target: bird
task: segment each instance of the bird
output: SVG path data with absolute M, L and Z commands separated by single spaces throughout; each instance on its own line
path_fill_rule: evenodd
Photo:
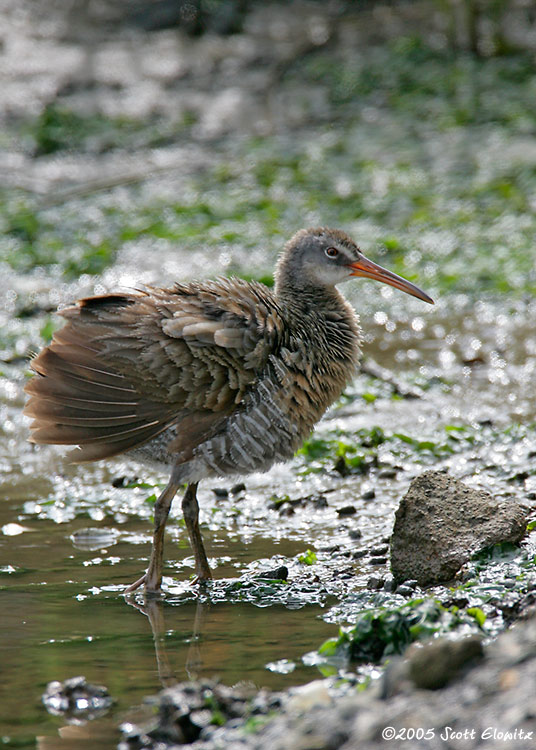
M 368 259 L 344 231 L 323 227 L 300 229 L 284 246 L 276 265 L 273 287 L 235 277 L 175 283 L 168 287 L 148 286 L 85 298 L 59 311 L 66 323 L 31 363 L 34 375 L 24 388 L 29 396 L 25 408 L 33 443 L 76 446 L 70 457 L 73 462 L 92 462 L 121 454 L 169 468 L 169 481 L 155 502 L 153 541 L 147 572 L 122 592 L 128 595 L 143 585 L 146 595 L 161 595 L 164 554 L 164 533 L 172 501 L 181 486 L 186 485 L 181 507 L 195 560 L 195 580 L 201 583 L 213 578 L 199 526 L 198 484 L 201 480 L 266 471 L 273 465 L 290 459 L 357 372 L 361 349 L 361 332 L 357 313 L 336 286 L 356 276 L 380 281 L 433 305 L 433 300 L 419 287 Z

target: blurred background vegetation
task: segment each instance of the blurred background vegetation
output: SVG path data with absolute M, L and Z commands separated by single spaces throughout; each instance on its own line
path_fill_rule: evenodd
M 165 0 L 128 2 L 89 0 L 26 2 L 8 2 L 2 50 L 0 227 L 0 261 L 10 274 L 44 273 L 68 279 L 101 273 L 115 262 L 121 249 L 130 246 L 129 264 L 138 252 L 167 258 L 172 253 L 196 253 L 199 272 L 236 272 L 269 281 L 275 253 L 284 239 L 305 223 L 342 225 L 394 269 L 440 292 L 532 294 L 536 286 L 532 244 L 536 231 L 536 9 L 530 0 L 487 0 L 279 2 L 269 3 L 241 0 Z M 212 247 L 225 249 L 214 266 Z

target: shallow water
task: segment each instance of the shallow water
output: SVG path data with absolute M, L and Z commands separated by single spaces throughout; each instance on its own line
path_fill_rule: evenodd
M 0 622 L 0 659 L 3 667 L 0 700 L 2 706 L 1 731 L 5 737 L 55 736 L 63 720 L 48 715 L 39 700 L 47 682 L 83 674 L 90 683 L 105 685 L 116 703 L 106 719 L 97 719 L 91 732 L 107 732 L 122 719 L 125 711 L 176 680 L 218 677 L 228 685 L 243 680 L 276 689 L 313 679 L 317 670 L 304 666 L 300 658 L 330 634 L 334 629 L 321 620 L 322 608 L 297 601 L 298 608 L 273 605 L 269 609 L 246 602 L 197 603 L 184 584 L 187 598 L 170 595 L 165 602 L 155 603 L 151 618 L 137 608 L 145 606 L 134 598 L 127 602 L 119 593 L 126 583 L 138 576 L 145 562 L 140 560 L 130 542 L 120 542 L 108 548 L 86 551 L 75 548 L 69 536 L 83 525 L 79 518 L 59 524 L 47 519 L 24 521 L 24 531 L 17 535 L 6 524 L 13 523 L 14 509 L 4 502 L 0 519 L 4 532 L 0 552 L 2 615 Z M 225 553 L 241 566 L 264 552 L 291 555 L 304 544 L 268 542 L 258 539 L 248 545 L 231 545 L 219 534 L 217 539 L 208 533 L 207 541 L 212 554 Z M 284 658 L 296 664 L 288 676 L 266 667 Z M 236 570 L 228 564 L 218 566 L 218 575 L 236 575 Z M 124 523 L 121 534 L 135 533 L 141 524 Z M 171 556 L 178 551 L 168 544 Z

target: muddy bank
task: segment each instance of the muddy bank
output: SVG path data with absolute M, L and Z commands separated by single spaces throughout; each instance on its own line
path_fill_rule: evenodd
M 373 680 L 363 692 L 349 686 L 343 687 L 327 680 L 315 682 L 286 694 L 260 695 L 248 701 L 247 690 L 229 690 L 213 684 L 184 684 L 168 690 L 157 699 L 159 718 L 144 730 L 131 725 L 124 725 L 120 750 L 172 748 L 187 744 L 200 750 L 214 750 L 225 747 L 259 750 L 279 750 L 317 748 L 336 750 L 385 747 L 386 742 L 393 741 L 393 746 L 406 741 L 415 748 L 460 748 L 484 747 L 491 749 L 508 747 L 533 748 L 536 735 L 536 699 L 526 691 L 536 678 L 536 621 L 533 610 L 528 619 L 519 623 L 483 649 L 479 640 L 465 639 L 454 644 L 439 640 L 409 651 L 404 659 L 394 660 L 381 678 Z M 423 664 L 427 674 L 434 673 L 441 688 L 426 690 L 422 680 Z M 276 719 L 269 716 L 272 710 L 278 710 Z

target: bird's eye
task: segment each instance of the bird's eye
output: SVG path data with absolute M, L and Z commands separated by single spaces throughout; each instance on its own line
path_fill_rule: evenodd
M 334 258 L 338 256 L 339 252 L 336 248 L 332 247 L 328 247 L 325 251 L 326 256 L 330 258 Z

